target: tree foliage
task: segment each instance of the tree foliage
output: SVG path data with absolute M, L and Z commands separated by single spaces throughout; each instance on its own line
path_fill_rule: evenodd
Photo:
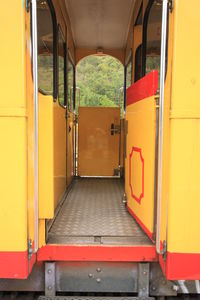
M 90 56 L 85 58 L 77 65 L 76 74 L 76 85 L 80 88 L 81 100 L 80 102 L 81 106 L 117 106 L 119 102 L 119 89 L 123 86 L 124 74 L 124 70 L 122 64 L 117 60 L 109 56 Z

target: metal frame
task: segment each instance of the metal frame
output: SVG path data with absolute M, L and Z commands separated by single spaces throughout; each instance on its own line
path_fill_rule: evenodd
M 75 64 L 70 51 L 71 50 L 67 49 L 67 91 L 68 89 L 68 65 L 69 61 L 71 62 L 73 69 L 73 98 L 69 100 L 72 100 L 73 102 L 73 110 L 71 110 L 71 104 L 70 102 L 70 106 L 69 108 L 69 103 L 68 94 L 67 97 L 67 106 L 70 112 L 75 112 L 75 89 L 76 85 L 75 76 Z M 71 93 L 71 88 L 70 90 L 70 95 Z
M 54 8 L 54 7 L 51 0 L 46 0 L 49 7 L 52 19 L 53 33 L 53 96 L 55 103 L 57 99 L 58 89 L 58 74 L 57 57 L 57 23 L 56 14 Z
M 146 44 L 147 36 L 147 28 L 149 16 L 150 11 L 153 4 L 154 0 L 149 0 L 149 2 L 146 9 L 144 16 L 143 27 L 142 46 L 142 76 L 144 77 L 146 74 L 146 46 L 147 42 Z
M 35 225 L 35 231 L 34 248 L 34 252 L 36 253 L 38 249 L 39 237 L 39 215 L 38 194 L 38 143 L 38 66 L 37 59 L 38 55 L 37 34 L 37 5 L 36 0 L 32 0 L 32 10 L 31 8 L 32 16 L 31 20 L 32 22 L 32 37 L 33 57 L 32 55 L 33 61 L 33 74 L 34 96 L 34 113 L 35 133 L 34 132 L 35 140 L 35 176 L 34 174 L 35 190 L 34 192 L 35 196 L 35 221 L 34 219 Z
M 58 45 L 59 43 L 59 33 L 62 39 L 63 44 L 62 44 L 64 52 L 64 105 L 61 104 L 59 100 L 59 72 L 58 72 L 58 76 L 57 81 L 58 85 L 57 90 L 58 88 L 58 102 L 61 107 L 66 109 L 67 107 L 67 94 L 66 90 L 67 86 L 66 73 L 67 69 L 66 56 L 66 43 L 64 35 L 61 28 L 60 24 L 58 24 L 57 29 L 57 33 Z M 58 55 L 57 59 L 58 65 L 58 69 L 59 71 L 59 53 L 57 53 Z
M 165 77 L 166 59 L 166 55 L 167 33 L 167 27 L 168 5 L 168 0 L 163 0 L 162 15 L 162 21 L 161 44 L 161 51 L 160 74 L 160 95 L 159 120 L 158 143 L 158 175 L 157 180 L 158 178 L 157 187 L 157 223 L 156 229 L 157 227 L 156 234 L 156 250 L 158 254 L 163 254 L 163 250 L 162 252 L 160 247 L 161 224 L 161 212 L 162 190 L 162 175 L 163 161 L 162 163 L 163 157 L 163 137 L 164 115 L 164 104 L 165 82 Z
M 131 62 L 132 69 L 133 67 L 133 52 L 131 47 L 131 49 L 127 59 L 126 60 L 124 68 L 124 114 L 126 111 L 126 98 L 127 82 L 127 68 L 129 63 Z

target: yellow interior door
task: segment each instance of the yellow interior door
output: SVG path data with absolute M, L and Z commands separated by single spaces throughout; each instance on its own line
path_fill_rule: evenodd
M 120 107 L 79 107 L 78 126 L 78 176 L 112 176 L 117 174 L 115 170 L 118 170 L 119 166 L 119 162 L 120 120 Z
M 153 239 L 154 227 L 154 198 L 155 162 L 156 118 L 156 98 L 153 96 L 127 106 L 126 118 L 128 125 L 126 144 L 125 178 L 125 190 L 127 195 L 128 207 L 129 211 L 135 218 L 151 239 Z

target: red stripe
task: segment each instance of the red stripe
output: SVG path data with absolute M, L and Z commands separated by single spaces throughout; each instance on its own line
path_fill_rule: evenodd
M 125 262 L 148 261 L 153 261 L 157 260 L 156 250 L 154 246 L 118 246 L 86 245 L 88 246 L 82 245 L 83 246 L 77 245 L 47 245 L 39 249 L 37 257 L 38 261 L 99 261 L 106 261 Z
M 149 230 L 143 223 L 136 215 L 129 206 L 128 209 L 129 212 L 134 218 L 143 230 L 148 236 L 152 241 L 153 242 L 154 242 L 153 239 L 153 233 L 149 231 Z
M 126 103 L 127 106 L 154 95 L 156 95 L 158 88 L 158 71 L 152 71 L 152 72 L 146 75 L 146 76 L 139 80 L 128 88 L 127 90 L 127 94 Z
M 173 253 L 167 252 L 166 276 L 168 280 L 200 280 L 200 254 L 193 254 L 185 253 L 187 254 L 179 253 Z
M 27 251 L 23 251 L 25 252 L 0 252 L 0 278 L 9 278 L 26 279 L 28 276 L 28 256 Z

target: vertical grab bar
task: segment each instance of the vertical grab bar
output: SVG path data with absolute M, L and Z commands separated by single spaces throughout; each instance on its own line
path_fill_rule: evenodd
M 39 230 L 38 225 L 39 227 L 39 222 L 38 217 L 39 219 L 38 208 L 38 69 L 37 58 L 38 54 L 37 45 L 37 5 L 36 0 L 32 0 L 32 44 L 33 52 L 32 56 L 33 62 L 33 73 L 34 95 L 34 110 L 35 136 L 35 192 L 35 236 L 34 247 L 34 251 L 37 252 L 38 248 L 38 244 Z
M 162 254 L 162 252 L 160 246 L 161 224 L 161 212 L 162 190 L 162 171 L 163 163 L 162 165 L 163 155 L 163 134 L 164 112 L 164 99 L 165 77 L 166 51 L 167 39 L 167 18 L 168 4 L 168 0 L 163 0 L 162 15 L 162 23 L 161 44 L 161 52 L 160 73 L 160 100 L 159 121 L 159 131 L 158 136 L 159 134 L 158 149 L 158 174 L 157 195 L 157 215 L 156 242 L 156 250 L 158 254 Z

